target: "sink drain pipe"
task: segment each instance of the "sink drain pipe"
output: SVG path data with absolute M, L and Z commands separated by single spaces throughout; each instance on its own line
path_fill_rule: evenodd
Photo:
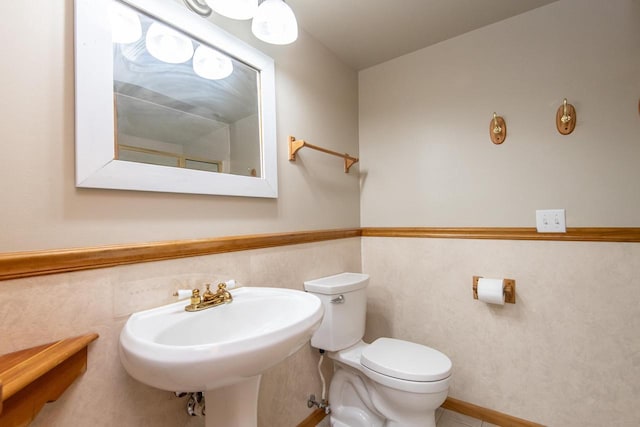
M 189 393 L 185 392 L 174 392 L 175 396 L 179 398 L 188 397 L 187 404 L 187 413 L 191 416 L 195 416 L 204 417 L 206 412 L 204 392 L 193 392 Z

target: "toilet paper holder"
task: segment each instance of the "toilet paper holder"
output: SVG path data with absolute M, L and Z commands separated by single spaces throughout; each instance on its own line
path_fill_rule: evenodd
M 516 292 L 516 281 L 513 279 L 503 279 L 503 290 L 505 298 L 505 303 L 515 304 L 516 300 L 515 294 Z M 473 298 L 478 300 L 478 293 L 477 288 L 479 279 L 483 276 L 473 276 Z

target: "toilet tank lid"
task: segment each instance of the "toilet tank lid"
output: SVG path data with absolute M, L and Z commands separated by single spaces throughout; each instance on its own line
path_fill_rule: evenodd
M 345 272 L 304 282 L 304 287 L 306 291 L 311 292 L 331 295 L 349 292 L 361 289 L 367 286 L 369 278 L 369 274 Z
M 370 369 L 384 375 L 405 380 L 427 382 L 441 380 L 450 376 L 452 368 L 452 362 L 447 356 L 436 350 L 426 346 L 411 342 L 390 338 L 379 338 L 363 350 L 361 356 L 361 364 Z

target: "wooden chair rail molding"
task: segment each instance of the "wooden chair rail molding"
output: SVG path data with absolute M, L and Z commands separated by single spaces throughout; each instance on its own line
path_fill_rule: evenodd
M 353 237 L 359 237 L 361 233 L 359 228 L 346 229 L 325 230 L 239 236 L 204 239 L 145 243 L 141 244 L 120 245 L 86 248 L 10 253 L 0 254 L 0 280 L 43 275 L 139 263 L 238 251 L 316 242 Z
M 19 427 L 26 426 L 34 419 L 45 403 L 57 400 L 79 375 L 86 371 L 87 363 L 87 345 L 98 338 L 98 334 L 91 333 L 85 335 L 67 339 L 0 356 L 0 425 L 4 427 Z
M 71 249 L 36 251 L 30 252 L 0 253 L 0 280 L 4 280 L 138 263 L 265 248 L 364 236 L 369 237 L 453 238 L 460 239 L 531 240 L 614 242 L 640 242 L 640 228 L 568 228 L 566 233 L 537 233 L 535 228 L 440 228 L 415 227 L 367 227 L 359 228 L 290 232 L 283 233 L 222 237 L 206 239 L 159 242 Z
M 537 233 L 536 228 L 476 227 L 449 228 L 404 227 L 366 227 L 361 229 L 364 237 L 402 237 L 425 238 L 474 239 L 515 240 L 567 241 L 604 242 L 640 242 L 640 228 L 611 227 L 605 228 L 567 228 L 567 233 Z

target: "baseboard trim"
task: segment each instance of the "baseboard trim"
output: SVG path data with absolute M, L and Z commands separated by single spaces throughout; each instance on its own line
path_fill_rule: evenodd
M 447 396 L 446 400 L 441 407 L 481 420 L 504 427 L 545 427 L 544 425 L 514 417 L 503 413 L 486 408 Z
M 308 416 L 295 427 L 316 427 L 318 423 L 320 423 L 327 415 L 324 409 L 317 408 Z

